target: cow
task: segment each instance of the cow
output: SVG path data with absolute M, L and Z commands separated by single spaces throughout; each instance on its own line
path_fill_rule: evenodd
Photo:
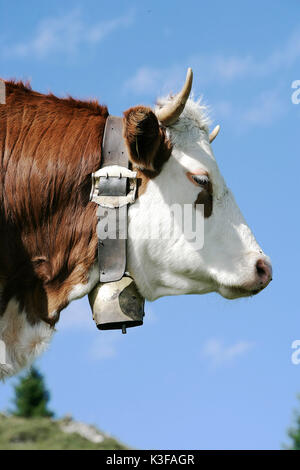
M 0 341 L 6 345 L 6 360 L 0 367 L 0 375 L 2 379 L 14 374 L 29 364 L 45 350 L 53 334 L 61 311 L 72 301 L 90 293 L 99 281 L 96 223 L 96 204 L 90 201 L 91 175 L 101 166 L 101 145 L 109 109 L 95 101 L 80 101 L 71 97 L 59 98 L 50 93 L 46 95 L 33 91 L 29 83 L 5 81 L 6 103 L 0 105 L 0 153 L 1 159 L 0 200 Z M 210 134 L 206 107 L 189 96 L 192 84 L 192 72 L 190 68 L 183 89 L 176 95 L 160 99 L 154 109 L 141 105 L 132 107 L 123 113 L 123 132 L 132 167 L 137 172 L 138 184 L 137 200 L 128 209 L 127 269 L 134 279 L 141 296 L 151 301 L 166 295 L 218 293 L 228 299 L 255 295 L 267 286 L 273 276 L 270 259 L 263 252 L 243 217 L 218 168 L 211 145 L 218 132 L 218 127 Z M 169 209 L 174 204 L 192 204 L 196 212 L 198 204 L 204 207 L 204 245 L 200 250 L 184 237 L 176 239 L 162 237 L 150 238 L 144 235 L 155 220 L 162 235 Z

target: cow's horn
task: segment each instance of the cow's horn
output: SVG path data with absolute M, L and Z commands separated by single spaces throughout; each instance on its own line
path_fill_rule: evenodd
M 217 125 L 210 134 L 209 137 L 209 142 L 212 143 L 213 141 L 217 136 L 220 130 L 220 125 Z
M 191 68 L 188 68 L 187 73 L 186 80 L 184 85 L 181 91 L 166 105 L 159 110 L 156 114 L 159 121 L 166 126 L 174 124 L 178 119 L 180 115 L 183 111 L 187 100 L 191 91 L 192 84 L 193 78 L 193 73 Z

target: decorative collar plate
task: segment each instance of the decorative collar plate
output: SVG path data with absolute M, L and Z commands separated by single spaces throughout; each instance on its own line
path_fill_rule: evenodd
M 136 199 L 137 181 L 137 173 L 134 171 L 132 171 L 125 167 L 117 165 L 113 165 L 111 166 L 106 166 L 98 170 L 92 174 L 92 187 L 90 196 L 90 200 L 94 202 L 103 207 L 109 208 L 113 208 L 122 207 L 128 204 L 134 203 Z M 99 194 L 100 182 L 100 178 L 112 178 L 110 177 L 119 178 L 128 178 L 129 184 L 129 190 L 127 195 L 123 196 L 113 196 L 101 195 Z

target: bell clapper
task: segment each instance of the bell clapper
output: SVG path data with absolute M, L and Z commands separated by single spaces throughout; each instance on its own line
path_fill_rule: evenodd
M 126 329 L 126 325 L 124 323 L 122 326 L 122 334 L 126 334 L 127 333 Z

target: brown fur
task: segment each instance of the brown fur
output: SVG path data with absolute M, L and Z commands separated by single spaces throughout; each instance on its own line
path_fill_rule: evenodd
M 213 194 L 212 185 L 210 181 L 209 180 L 208 187 L 205 189 L 204 187 L 198 195 L 196 200 L 194 204 L 196 205 L 199 204 L 203 204 L 204 206 L 204 217 L 207 218 L 211 216 L 213 209 Z
M 159 174 L 164 164 L 170 157 L 172 150 L 172 146 L 166 135 L 164 128 L 160 127 L 157 118 L 151 109 L 143 106 L 136 106 L 124 112 L 124 134 L 133 166 L 137 166 L 141 171 L 140 175 L 144 181 Z
M 102 137 L 108 112 L 106 107 L 101 106 L 96 102 L 82 102 L 72 98 L 60 99 L 51 94 L 45 95 L 32 91 L 28 84 L 6 82 L 6 105 L 0 105 L 0 166 L 0 283 L 3 288 L 0 310 L 2 315 L 9 300 L 14 296 L 25 310 L 31 323 L 35 323 L 40 318 L 51 324 L 57 320 L 60 310 L 68 304 L 68 296 L 73 286 L 87 280 L 87 272 L 96 259 L 97 240 L 96 233 L 96 205 L 88 201 L 91 184 L 90 174 L 100 167 Z M 54 311 L 58 313 L 54 319 L 49 316 Z

